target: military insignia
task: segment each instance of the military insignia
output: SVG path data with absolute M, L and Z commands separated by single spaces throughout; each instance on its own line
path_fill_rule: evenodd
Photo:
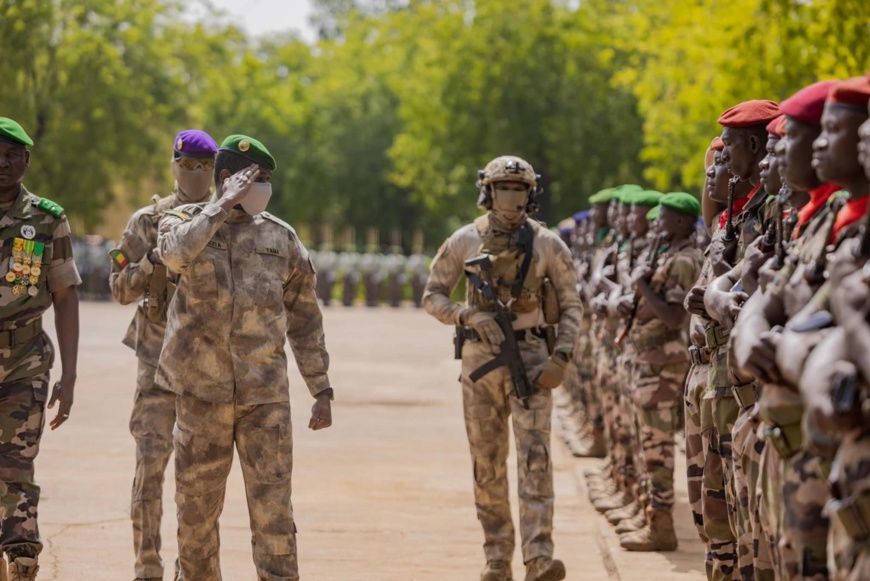
M 241 152 L 245 152 L 249 150 L 250 148 L 250 143 L 248 140 L 242 139 L 238 144 L 238 148 Z
M 39 280 L 38 275 L 32 274 L 31 274 L 29 278 L 29 281 L 31 285 L 37 285 Z
M 34 297 L 38 294 L 39 290 L 37 286 L 30 286 L 27 290 L 28 295 L 32 297 Z
M 38 208 L 50 214 L 56 218 L 62 217 L 64 211 L 63 207 L 52 201 L 48 199 L 44 198 L 40 198 L 38 201 L 34 198 L 33 202 Z
M 122 269 L 126 267 L 128 263 L 127 259 L 123 252 L 119 249 L 112 249 L 109 253 L 112 258 L 117 265 Z
M 25 291 L 24 290 L 25 287 L 22 285 L 17 285 L 13 286 L 13 294 L 14 296 L 18 296 L 22 295 Z
M 282 256 L 282 252 L 279 248 L 269 247 L 258 247 L 254 249 L 256 253 L 277 256 Z
M 171 215 L 181 219 L 181 220 L 186 221 L 190 220 L 190 216 L 183 212 L 175 210 L 166 210 L 163 214 Z
M 211 239 L 207 242 L 207 246 L 213 248 L 221 250 L 226 250 L 227 247 L 226 244 L 220 241 Z
M 178 138 L 176 142 L 176 150 L 181 151 L 183 146 L 183 142 L 182 138 Z
M 22 237 L 28 240 L 32 240 L 36 235 L 36 231 L 35 227 L 29 224 L 26 224 L 21 227 L 21 233 Z

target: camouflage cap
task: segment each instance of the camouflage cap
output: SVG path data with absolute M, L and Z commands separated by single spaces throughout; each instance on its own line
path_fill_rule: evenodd
M 479 172 L 479 186 L 486 186 L 499 181 L 513 181 L 527 184 L 532 188 L 536 188 L 538 176 L 535 173 L 533 167 L 527 162 L 521 158 L 514 156 L 500 156 L 489 162 L 484 169 Z
M 274 158 L 265 146 L 260 141 L 245 135 L 235 134 L 227 137 L 220 146 L 220 151 L 228 151 L 244 157 L 252 162 L 270 169 L 274 171 L 276 168 L 276 162 Z
M 4 117 L 0 117 L 0 140 L 27 146 L 33 146 L 34 144 L 32 140 L 27 134 L 20 124 L 10 118 Z

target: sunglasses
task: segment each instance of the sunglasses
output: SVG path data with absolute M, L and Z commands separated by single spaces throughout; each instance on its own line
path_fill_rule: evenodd
M 210 171 L 214 170 L 215 164 L 215 160 L 212 158 L 197 158 L 182 156 L 175 159 L 176 163 L 182 168 L 186 170 L 203 170 Z

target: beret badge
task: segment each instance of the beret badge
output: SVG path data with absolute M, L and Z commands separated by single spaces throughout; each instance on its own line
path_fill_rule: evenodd
M 238 145 L 238 149 L 242 152 L 247 152 L 250 148 L 250 142 L 244 139 L 240 141 Z

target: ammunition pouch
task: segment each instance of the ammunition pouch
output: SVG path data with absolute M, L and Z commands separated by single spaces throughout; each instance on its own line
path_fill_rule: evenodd
M 555 325 L 559 323 L 560 317 L 560 308 L 558 295 L 554 286 L 549 278 L 544 278 L 542 288 L 542 308 L 544 320 L 547 325 Z
M 691 360 L 694 365 L 699 365 L 706 364 L 710 362 L 710 351 L 707 347 L 691 346 L 688 350 Z
M 735 398 L 742 409 L 754 406 L 757 400 L 756 387 L 755 383 L 751 382 L 740 386 L 732 386 L 732 390 Z
M 166 321 L 167 308 L 173 297 L 177 286 L 168 279 L 168 270 L 163 264 L 155 264 L 148 290 L 147 305 L 147 315 L 150 322 L 155 323 L 162 323 Z
M 717 325 L 713 326 L 708 326 L 705 331 L 706 349 L 712 350 L 722 346 L 727 345 L 730 335 L 730 331 L 721 325 Z
M 870 492 L 866 492 L 856 497 L 852 497 L 842 500 L 833 500 L 829 501 L 829 506 L 834 514 L 839 520 L 847 534 L 856 542 L 862 542 L 870 539 Z
M 787 460 L 797 454 L 801 450 L 803 438 L 800 422 L 781 426 L 767 426 L 764 431 L 767 443 L 771 445 L 783 460 Z

